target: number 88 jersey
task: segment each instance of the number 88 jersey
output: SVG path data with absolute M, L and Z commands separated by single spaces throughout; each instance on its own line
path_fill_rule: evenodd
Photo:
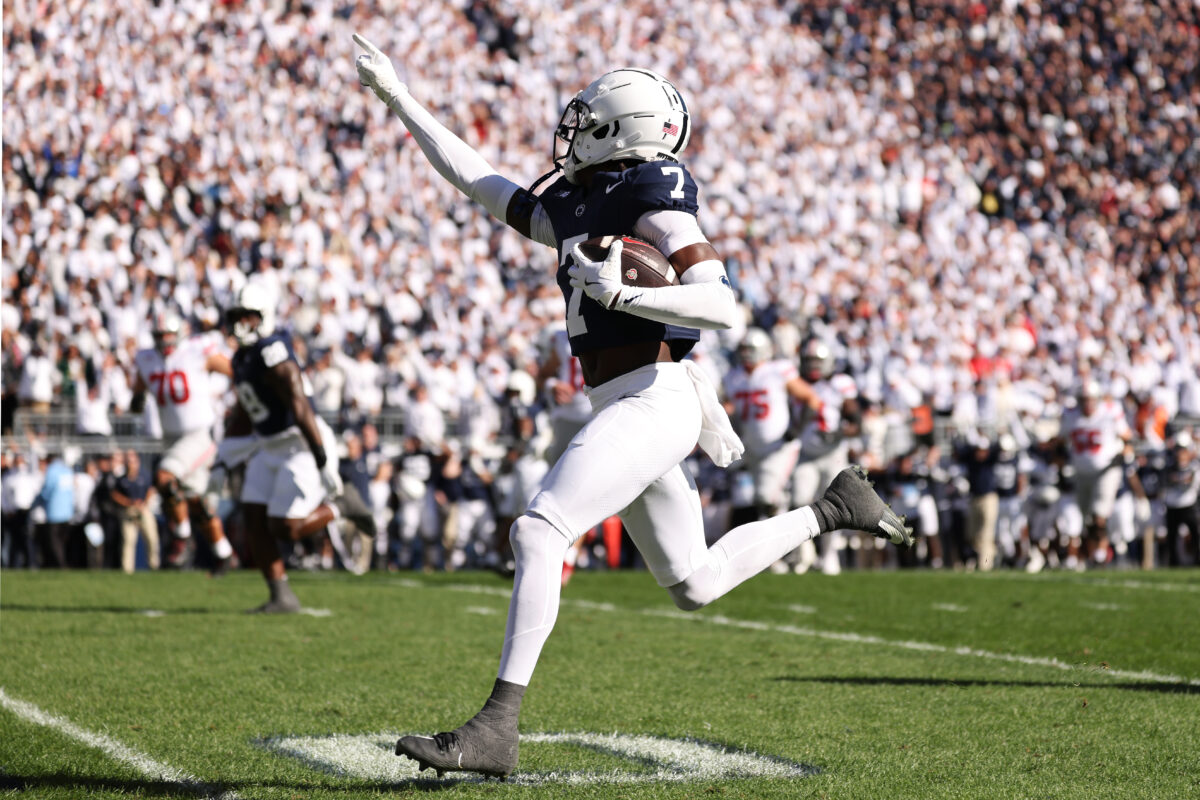
M 152 347 L 138 351 L 134 360 L 139 376 L 156 404 L 164 436 L 168 438 L 177 438 L 202 430 L 210 430 L 215 421 L 213 393 L 207 368 L 207 360 L 213 349 L 198 338 L 188 338 L 167 355 Z
M 288 336 L 280 332 L 263 338 L 251 345 L 240 347 L 232 358 L 234 389 L 240 405 L 250 419 L 256 433 L 262 436 L 270 436 L 280 433 L 298 424 L 291 403 L 285 401 L 267 381 L 267 373 L 274 367 L 288 360 L 297 361 Z

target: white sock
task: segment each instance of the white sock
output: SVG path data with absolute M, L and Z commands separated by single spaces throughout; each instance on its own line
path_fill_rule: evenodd
M 806 506 L 771 518 L 741 525 L 729 531 L 710 548 L 708 561 L 682 582 L 667 588 L 678 606 L 687 610 L 694 610 L 710 603 L 751 577 L 761 572 L 806 541 L 811 540 L 819 534 L 817 519 L 811 508 Z
M 175 530 L 176 537 L 180 539 L 186 539 L 191 537 L 192 533 L 190 519 L 185 518 L 184 520 L 176 523 Z
M 516 560 L 516 570 L 498 676 L 502 680 L 525 686 L 529 684 L 542 648 L 556 620 L 560 598 L 562 564 L 570 545 L 565 536 L 540 517 L 524 515 L 514 523 L 510 539 Z
M 212 544 L 214 555 L 218 558 L 223 560 L 231 556 L 233 552 L 232 547 L 228 539 L 223 536 Z

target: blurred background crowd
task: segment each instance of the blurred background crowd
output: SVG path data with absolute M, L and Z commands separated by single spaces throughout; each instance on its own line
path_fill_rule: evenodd
M 977 565 L 968 522 L 971 496 L 996 487 L 973 466 L 979 451 L 1015 458 L 1020 517 L 996 537 L 1000 564 L 1030 567 L 1028 509 L 1052 504 L 1058 537 L 1079 536 L 1069 507 L 1070 465 L 1053 455 L 1062 416 L 1088 379 L 1124 410 L 1134 433 L 1125 468 L 1131 534 L 1114 535 L 1109 563 L 1195 563 L 1198 535 L 1168 531 L 1169 504 L 1195 510 L 1194 478 L 1200 378 L 1200 13 L 1192 0 L 1037 2 L 775 0 L 546 3 L 538 0 L 344 2 L 340 0 L 132 0 L 122 3 L 14 0 L 4 12 L 3 343 L 4 565 L 158 566 L 157 501 L 142 465 L 155 456 L 153 415 L 128 414 L 134 351 L 151 345 L 149 320 L 162 309 L 177 310 L 197 333 L 217 329 L 234 293 L 249 280 L 269 288 L 313 386 L 316 407 L 343 436 L 344 474 L 376 508 L 381 537 L 351 559 L 378 568 L 490 566 L 503 556 L 504 522 L 536 479 L 553 402 L 537 378 L 563 310 L 551 251 L 526 241 L 444 184 L 395 120 L 356 80 L 351 33 L 359 31 L 390 55 L 413 94 L 503 173 L 528 185 L 550 167 L 553 127 L 569 97 L 601 73 L 622 64 L 651 68 L 672 79 L 688 99 L 694 130 L 685 160 L 701 188 L 700 223 L 725 260 L 746 315 L 738 329 L 704 335 L 694 357 L 721 383 L 748 328 L 767 331 L 777 358 L 796 360 L 803 341 L 821 339 L 853 382 L 863 419 L 848 448 L 925 529 L 921 546 L 902 558 L 850 537 L 821 568 L 888 564 Z M 736 479 L 695 462 L 714 535 L 738 506 Z M 582 557 L 611 566 L 634 561 L 618 537 L 598 531 Z M 295 556 L 316 567 L 340 562 L 317 544 Z

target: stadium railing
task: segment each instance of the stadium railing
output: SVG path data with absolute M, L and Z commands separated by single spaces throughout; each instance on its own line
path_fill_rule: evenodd
M 31 446 L 60 450 L 71 449 L 85 455 L 131 449 L 144 454 L 160 453 L 163 449 L 162 440 L 148 434 L 142 414 L 112 413 L 109 417 L 113 435 L 80 434 L 74 412 L 67 410 L 52 410 L 48 412 L 35 412 L 27 408 L 15 411 L 12 435 L 3 443 L 6 449 L 27 449 Z M 322 413 L 325 419 L 336 432 L 368 421 L 375 426 L 382 443 L 396 443 L 403 439 L 406 423 L 406 414 L 400 409 L 385 409 L 380 413 L 350 421 L 338 413 Z M 885 457 L 890 460 L 909 450 L 916 442 L 908 422 L 890 424 L 884 443 Z M 934 444 L 945 446 L 963 433 L 948 417 L 935 418 L 932 434 Z M 1200 417 L 1178 415 L 1171 421 L 1170 431 L 1185 428 L 1200 430 Z M 454 421 L 447 419 L 447 430 L 455 430 Z M 990 438 L 988 430 L 979 430 L 985 438 Z

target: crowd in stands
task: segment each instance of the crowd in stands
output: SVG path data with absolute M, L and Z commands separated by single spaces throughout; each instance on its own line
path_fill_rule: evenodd
M 129 407 L 133 352 L 151 344 L 147 320 L 165 307 L 179 311 L 197 332 L 216 327 L 237 288 L 251 280 L 270 288 L 312 382 L 316 406 L 344 434 L 346 463 L 385 521 L 384 565 L 471 565 L 502 542 L 503 519 L 523 491 L 521 455 L 508 446 L 513 415 L 538 413 L 517 374 L 537 374 L 547 332 L 564 313 L 552 253 L 499 224 L 434 174 L 400 125 L 355 79 L 353 31 L 390 53 L 413 94 L 506 175 L 530 184 L 550 168 L 552 130 L 568 98 L 598 75 L 621 64 L 652 68 L 673 80 L 688 99 L 694 130 L 685 161 L 700 185 L 700 223 L 725 260 L 746 314 L 742 327 L 704 336 L 694 355 L 718 383 L 747 327 L 769 330 L 781 357 L 793 358 L 805 336 L 822 337 L 857 384 L 868 423 L 857 454 L 879 475 L 924 464 L 946 536 L 952 535 L 972 447 L 1010 433 L 1029 454 L 1048 439 L 1086 377 L 1127 408 L 1144 462 L 1171 457 L 1200 414 L 1200 19 L 1191 1 L 1093 0 L 1060 4 L 951 2 L 604 2 L 348 0 L 134 0 L 120 4 L 15 0 L 4 13 L 2 364 L 6 564 L 72 561 L 55 542 L 92 542 L 54 529 L 42 554 L 14 533 L 21 526 L 108 526 L 110 543 L 152 527 L 127 506 L 85 504 L 94 486 L 124 478 L 125 465 L 84 455 L 62 473 L 57 439 L 38 434 L 38 421 L 69 412 L 76 436 L 108 437 Z M 414 453 L 428 457 L 430 502 L 413 511 Z M 718 528 L 726 477 L 697 463 Z M 950 542 L 940 563 L 970 563 L 971 548 Z M 435 530 L 436 560 L 413 532 Z M 69 517 L 50 480 L 73 490 Z M 483 496 L 490 508 L 481 523 L 467 505 Z M 402 420 L 400 433 L 378 434 L 387 418 Z

